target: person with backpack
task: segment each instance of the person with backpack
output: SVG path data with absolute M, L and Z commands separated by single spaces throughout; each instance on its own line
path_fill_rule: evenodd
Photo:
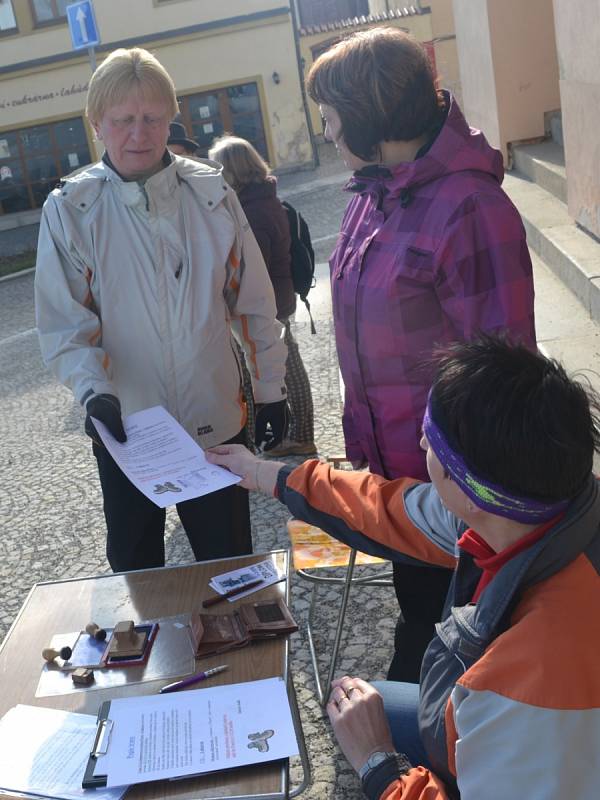
M 354 174 L 345 188 L 350 197 L 330 265 L 334 324 L 339 362 L 345 389 L 343 423 L 347 457 L 353 464 L 389 479 L 404 476 L 426 479 L 425 455 L 419 445 L 423 415 L 432 377 L 431 354 L 435 346 L 473 339 L 481 333 L 508 331 L 515 340 L 535 349 L 533 277 L 522 218 L 500 186 L 503 178 L 502 154 L 490 146 L 481 132 L 470 128 L 450 92 L 438 91 L 431 63 L 422 45 L 399 29 L 380 27 L 355 33 L 332 46 L 315 61 L 307 77 L 307 94 L 320 105 L 326 138 L 334 142 L 339 153 Z M 391 679 L 418 682 L 423 652 L 439 620 L 451 575 L 450 570 L 417 565 L 394 564 L 395 587 L 402 614 L 396 632 L 396 653 L 388 674 Z
M 215 140 L 209 152 L 209 158 L 222 164 L 224 178 L 235 191 L 262 253 L 273 285 L 277 307 L 277 318 L 285 327 L 284 341 L 288 349 L 285 380 L 290 416 L 288 435 L 278 444 L 265 439 L 265 430 L 257 425 L 254 438 L 257 446 L 263 445 L 263 453 L 269 457 L 315 454 L 313 401 L 309 379 L 292 332 L 290 320 L 296 309 L 296 297 L 292 267 L 292 239 L 288 213 L 276 195 L 276 178 L 270 174 L 270 168 L 251 143 L 239 137 L 226 135 Z M 299 218 L 295 225 L 302 225 Z

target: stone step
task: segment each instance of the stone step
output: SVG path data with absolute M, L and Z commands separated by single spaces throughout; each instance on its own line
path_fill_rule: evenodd
M 521 213 L 527 233 L 528 244 L 576 296 L 594 321 L 600 322 L 600 244 L 577 226 L 569 215 L 565 204 L 540 186 L 513 172 L 505 177 L 503 187 Z
M 562 114 L 560 109 L 546 112 L 544 116 L 544 126 L 547 137 L 553 139 L 560 147 L 564 148 L 564 144 L 562 120 Z
M 564 151 L 560 145 L 550 139 L 540 143 L 524 145 L 513 145 L 512 150 L 514 167 L 523 175 L 539 185 L 565 204 L 567 200 L 567 186 L 565 166 Z
M 535 286 L 535 307 L 537 342 L 540 350 L 547 356 L 559 360 L 571 375 L 576 376 L 600 395 L 600 374 L 596 366 L 600 363 L 600 325 L 587 317 L 580 302 L 566 286 L 532 250 L 531 253 Z M 594 460 L 594 472 L 600 475 L 600 453 L 596 453 Z

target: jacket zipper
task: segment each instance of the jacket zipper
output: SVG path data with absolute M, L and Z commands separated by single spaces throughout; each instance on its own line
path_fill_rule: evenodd
M 343 278 L 345 267 L 348 262 L 354 251 L 351 245 L 349 248 L 350 254 L 348 258 L 343 261 L 341 265 L 336 274 L 336 279 L 339 280 Z

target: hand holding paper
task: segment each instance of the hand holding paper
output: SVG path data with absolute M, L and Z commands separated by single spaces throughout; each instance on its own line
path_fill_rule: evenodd
M 120 403 L 117 397 L 110 394 L 100 394 L 92 397 L 86 405 L 87 416 L 85 422 L 85 433 L 93 439 L 95 439 L 99 436 L 92 420 L 94 418 L 102 422 L 108 430 L 111 435 L 120 443 L 124 443 L 127 438 L 123 426 Z
M 93 423 L 108 451 L 128 478 L 140 491 L 161 508 L 205 495 L 240 482 L 240 477 L 218 466 L 208 462 L 202 449 L 172 416 L 163 407 L 157 406 L 128 416 L 123 422 L 126 441 L 120 444 L 100 419 L 92 417 Z

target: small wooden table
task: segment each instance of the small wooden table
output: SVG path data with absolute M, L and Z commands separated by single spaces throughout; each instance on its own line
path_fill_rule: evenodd
M 169 617 L 201 609 L 201 601 L 214 593 L 208 586 L 211 576 L 263 560 L 266 555 L 274 555 L 278 569 L 289 578 L 288 551 L 277 551 L 272 554 L 262 554 L 189 565 L 35 584 L 0 648 L 0 716 L 18 703 L 56 708 L 95 715 L 104 700 L 137 694 L 155 694 L 161 686 L 174 681 L 173 677 L 105 689 L 96 689 L 64 695 L 36 698 L 35 694 L 43 664 L 41 652 L 55 633 L 83 630 L 87 622 L 130 619 L 137 621 Z M 267 798 L 271 800 L 297 796 L 309 782 L 309 768 L 289 668 L 289 649 L 287 637 L 257 643 L 223 655 L 203 658 L 197 669 L 207 669 L 222 663 L 230 665 L 228 670 L 210 679 L 210 686 L 281 676 L 287 683 L 304 770 L 304 780 L 301 786 L 290 792 L 287 761 L 253 767 L 247 767 L 176 781 L 162 781 L 132 786 L 127 793 L 126 800 L 194 800 L 198 798 Z M 262 590 L 251 598 L 266 599 L 289 595 L 289 579 Z M 207 611 L 214 613 L 225 613 L 236 607 L 225 600 Z M 2 798 L 19 795 L 1 794 Z

